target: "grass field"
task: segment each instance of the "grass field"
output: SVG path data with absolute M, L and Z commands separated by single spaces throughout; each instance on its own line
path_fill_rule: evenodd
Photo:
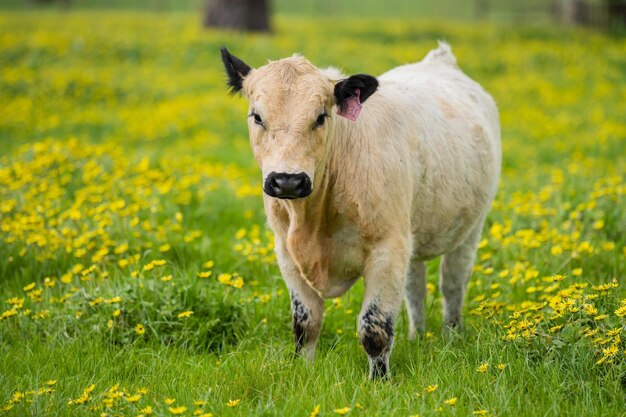
M 201 31 L 196 14 L 9 12 L 0 15 L 0 416 L 104 415 L 325 416 L 470 416 L 626 416 L 626 289 L 626 211 L 624 205 L 626 162 L 626 40 L 592 32 L 541 26 L 512 27 L 397 20 L 276 18 L 274 36 Z M 392 66 L 421 59 L 439 38 L 451 43 L 462 68 L 494 95 L 501 112 L 504 160 L 500 193 L 487 222 L 465 308 L 466 327 L 461 337 L 446 340 L 439 335 L 441 306 L 436 261 L 429 265 L 427 311 L 429 332 L 420 340 L 408 342 L 405 314 L 398 320 L 391 381 L 367 381 L 367 358 L 355 334 L 363 284 L 339 299 L 329 301 L 315 365 L 293 356 L 288 296 L 277 269 L 262 209 L 260 176 L 247 142 L 244 99 L 227 97 L 218 49 L 222 44 L 253 66 L 300 51 L 318 65 L 339 65 L 347 72 L 381 73 Z

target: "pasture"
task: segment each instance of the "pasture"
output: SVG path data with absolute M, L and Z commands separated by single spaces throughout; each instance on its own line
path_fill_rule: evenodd
M 626 415 L 626 211 L 624 207 L 626 160 L 626 40 L 592 31 L 546 26 L 516 26 L 365 18 L 316 20 L 278 15 L 273 36 L 201 30 L 195 13 L 94 12 L 40 13 L 4 11 L 0 19 L 0 415 L 189 416 L 425 416 Z M 408 341 L 405 311 L 399 316 L 390 381 L 367 381 L 367 358 L 355 334 L 363 284 L 358 284 L 342 298 L 328 301 L 315 365 L 293 356 L 289 298 L 274 260 L 272 237 L 264 223 L 260 174 L 248 145 L 245 99 L 228 97 L 218 48 L 223 45 L 253 66 L 300 51 L 318 66 L 337 65 L 346 72 L 379 74 L 394 66 L 420 60 L 441 38 L 451 44 L 462 69 L 494 95 L 502 116 L 503 172 L 499 194 L 487 220 L 465 306 L 465 330 L 460 338 L 442 338 L 436 261 L 428 267 L 427 334 L 417 341 Z

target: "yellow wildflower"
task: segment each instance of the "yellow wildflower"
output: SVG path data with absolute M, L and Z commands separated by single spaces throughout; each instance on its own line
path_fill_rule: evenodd
M 430 385 L 425 388 L 424 391 L 428 393 L 432 393 L 436 391 L 438 387 L 438 384 L 433 384 L 435 385 Z
M 175 415 L 178 415 L 183 414 L 186 410 L 187 412 L 187 407 L 183 406 L 180 406 L 176 407 L 169 407 L 170 414 L 171 413 Z
M 137 394 L 136 394 L 134 395 L 133 395 L 125 397 L 126 401 L 133 403 L 137 402 L 141 399 L 141 395 Z
M 317 404 L 314 408 L 312 412 L 311 412 L 309 417 L 317 417 L 320 411 L 320 404 Z
M 137 324 L 135 327 L 135 332 L 140 335 L 143 335 L 145 333 L 145 329 L 143 325 L 141 324 Z
M 453 406 L 456 405 L 457 401 L 457 397 L 452 397 L 452 398 L 445 400 L 444 403 L 445 404 L 449 406 Z

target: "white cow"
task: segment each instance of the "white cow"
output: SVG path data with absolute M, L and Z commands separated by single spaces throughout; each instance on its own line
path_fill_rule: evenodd
M 333 68 L 321 70 L 299 55 L 269 63 L 255 70 L 222 48 L 222 56 L 232 93 L 241 92 L 249 101 L 248 123 L 251 146 L 262 171 L 265 209 L 268 221 L 275 234 L 276 253 L 281 272 L 290 292 L 296 348 L 313 360 L 323 317 L 323 299 L 341 296 L 362 275 L 365 280 L 365 294 L 358 322 L 359 337 L 370 359 L 370 379 L 388 375 L 388 362 L 394 338 L 394 323 L 404 295 L 408 311 L 411 337 L 424 330 L 425 261 L 441 256 L 440 285 L 444 300 L 444 322 L 448 328 L 460 325 L 463 302 L 483 224 L 497 190 L 501 161 L 499 115 L 492 97 L 460 70 L 448 44 L 442 44 L 417 63 L 397 67 L 376 78 L 362 74 L 346 77 Z

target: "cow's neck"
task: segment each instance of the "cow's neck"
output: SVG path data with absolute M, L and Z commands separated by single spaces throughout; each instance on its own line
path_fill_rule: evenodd
M 327 220 L 326 216 L 328 201 L 328 192 L 330 176 L 326 168 L 326 164 L 322 164 L 316 173 L 314 181 L 312 194 L 304 199 L 282 201 L 288 214 L 289 222 L 286 241 L 287 249 L 302 275 L 314 289 L 321 293 L 325 292 L 328 283 L 327 264 L 328 239 L 325 232 Z

